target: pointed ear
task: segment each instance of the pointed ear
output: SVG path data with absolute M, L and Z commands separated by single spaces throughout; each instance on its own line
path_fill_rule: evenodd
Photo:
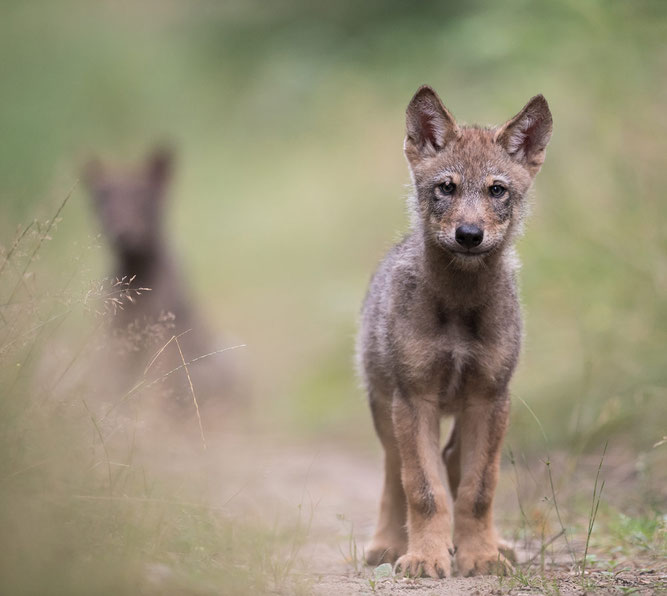
M 101 161 L 96 157 L 90 157 L 83 166 L 81 172 L 81 179 L 84 185 L 89 191 L 95 188 L 103 175 L 104 167 Z
M 173 167 L 174 158 L 173 151 L 169 148 L 165 146 L 159 146 L 149 155 L 146 166 L 148 176 L 152 184 L 160 189 L 164 188 L 171 178 Z
M 537 174 L 545 158 L 546 148 L 552 134 L 552 117 L 546 100 L 541 94 L 532 98 L 518 114 L 498 129 L 494 136 L 494 141 L 502 146 L 512 158 L 525 166 L 533 177 Z
M 460 131 L 452 115 L 444 106 L 436 93 L 431 87 L 423 85 L 416 93 L 410 102 L 406 111 L 406 126 L 405 153 L 410 163 L 429 156 L 433 156 L 450 142 L 457 139 L 460 135 Z

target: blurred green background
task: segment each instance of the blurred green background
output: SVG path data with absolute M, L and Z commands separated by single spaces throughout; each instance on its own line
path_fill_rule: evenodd
M 179 155 L 169 220 L 172 239 L 199 303 L 218 328 L 246 344 L 259 419 L 296 437 L 324 436 L 377 450 L 365 401 L 353 371 L 353 346 L 357 314 L 372 270 L 385 251 L 407 226 L 404 203 L 409 176 L 402 152 L 405 106 L 420 83 L 431 83 L 460 121 L 502 123 L 539 91 L 549 99 L 556 126 L 547 161 L 536 183 L 534 211 L 520 246 L 527 339 L 513 391 L 533 407 L 553 445 L 575 449 L 598 448 L 606 439 L 645 452 L 664 435 L 667 417 L 667 202 L 664 179 L 667 138 L 667 6 L 664 2 L 591 0 L 544 3 L 516 0 L 509 2 L 292 2 L 155 0 L 145 2 L 3 1 L 0 8 L 0 232 L 7 247 L 18 224 L 51 214 L 78 178 L 81 165 L 91 153 L 129 164 L 141 160 L 155 142 L 171 142 Z M 76 186 L 55 238 L 41 255 L 44 275 L 61 276 L 97 231 L 83 186 Z M 526 450 L 542 442 L 539 429 L 527 409 L 516 399 L 509 442 Z M 103 247 L 76 261 L 99 278 L 108 273 L 108 259 Z

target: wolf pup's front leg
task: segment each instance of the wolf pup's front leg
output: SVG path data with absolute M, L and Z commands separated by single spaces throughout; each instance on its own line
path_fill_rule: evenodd
M 369 398 L 375 428 L 384 449 L 384 463 L 385 473 L 383 490 L 380 505 L 380 513 L 375 535 L 365 550 L 365 559 L 368 564 L 375 566 L 385 563 L 395 563 L 398 557 L 405 553 L 407 548 L 406 515 L 406 498 L 401 479 L 401 457 L 398 446 L 392 418 L 392 398 L 371 392 Z
M 509 412 L 509 400 L 506 395 L 496 397 L 471 399 L 458 416 L 456 422 L 459 445 L 461 477 L 457 487 L 451 490 L 456 493 L 454 508 L 454 541 L 456 552 L 456 560 L 459 574 L 464 576 L 490 573 L 505 574 L 512 566 L 499 549 L 499 540 L 493 521 L 493 500 L 498 478 L 501 441 L 506 431 Z
M 413 576 L 443 577 L 451 573 L 450 553 L 455 552 L 458 571 L 463 575 L 506 571 L 511 568 L 493 524 L 493 499 L 498 477 L 501 443 L 507 427 L 509 407 L 509 383 L 518 359 L 521 340 L 521 318 L 516 286 L 518 262 L 513 246 L 526 210 L 526 193 L 543 162 L 553 123 L 546 100 L 539 95 L 532 98 L 520 113 L 499 128 L 460 127 L 432 89 L 424 85 L 413 97 L 406 112 L 405 154 L 409 163 L 415 193 L 409 200 L 412 229 L 386 256 L 372 279 L 363 308 L 358 347 L 359 365 L 369 396 L 376 430 L 385 450 L 385 480 L 378 528 L 365 557 L 370 564 L 396 560 L 396 571 Z M 440 453 L 439 426 L 441 415 L 453 415 L 456 422 L 441 457 Z M 444 482 L 448 481 L 454 502 L 453 545 L 449 507 Z
M 402 395 L 397 391 L 393 401 L 393 422 L 401 458 L 401 478 L 407 501 L 408 552 L 396 562 L 396 572 L 414 577 L 424 575 L 440 579 L 451 574 L 450 556 L 452 552 L 451 529 L 451 518 L 445 488 L 443 483 L 444 471 L 439 451 L 439 424 L 440 417 L 437 395 Z

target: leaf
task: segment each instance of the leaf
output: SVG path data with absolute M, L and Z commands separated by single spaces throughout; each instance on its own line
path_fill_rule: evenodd
M 384 563 L 376 567 L 373 572 L 374 576 L 376 580 L 382 580 L 391 578 L 393 575 L 393 570 L 392 565 L 388 563 Z

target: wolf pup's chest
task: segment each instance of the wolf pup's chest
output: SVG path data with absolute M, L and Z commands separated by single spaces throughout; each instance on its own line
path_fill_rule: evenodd
M 484 347 L 483 342 L 484 319 L 480 310 L 472 310 L 459 312 L 445 309 L 442 305 L 437 305 L 436 310 L 436 324 L 433 330 L 436 349 L 432 352 L 434 360 L 432 364 L 435 374 L 434 382 L 437 383 L 440 402 L 444 406 L 451 403 L 454 396 L 462 387 L 470 376 L 479 376 L 483 374 L 482 365 Z
M 483 313 L 477 310 L 458 311 L 447 309 L 437 303 L 429 320 L 421 319 L 419 325 L 413 320 L 412 325 L 406 319 L 397 331 L 396 343 L 402 346 L 403 363 L 400 368 L 405 371 L 415 384 L 428 393 L 437 393 L 444 401 L 459 390 L 468 377 L 474 376 L 479 377 L 485 375 L 484 358 L 485 349 L 484 340 L 485 323 Z

